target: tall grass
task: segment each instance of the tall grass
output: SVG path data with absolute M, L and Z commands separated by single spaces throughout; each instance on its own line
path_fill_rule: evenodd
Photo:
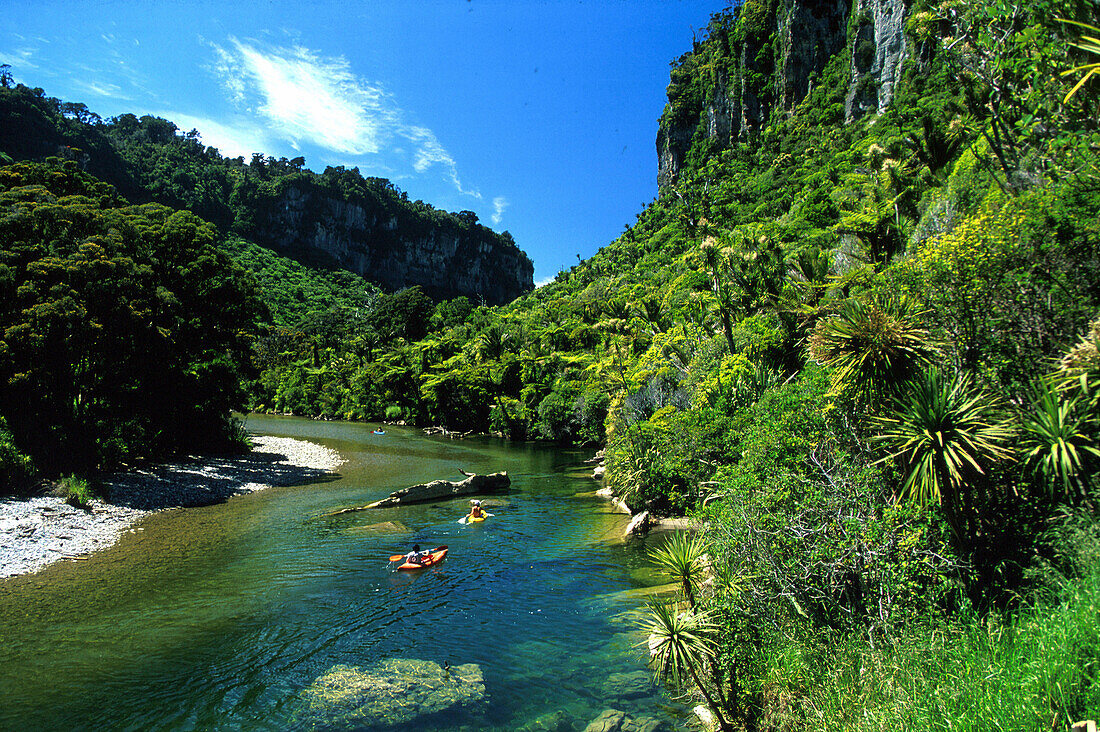
M 92 501 L 96 496 L 96 492 L 94 484 L 84 477 L 76 475 L 63 476 L 57 483 L 57 487 L 60 493 L 70 505 L 80 508 L 89 509 Z
M 1100 564 L 1094 564 L 1081 581 L 1066 588 L 1061 597 L 1006 618 L 971 618 L 943 626 L 916 631 L 892 643 L 872 648 L 865 638 L 847 637 L 830 643 L 825 650 L 801 643 L 791 643 L 775 648 L 765 695 L 768 700 L 762 727 L 768 729 L 880 730 L 885 729 L 938 730 L 1065 730 L 1071 721 L 1100 716 Z

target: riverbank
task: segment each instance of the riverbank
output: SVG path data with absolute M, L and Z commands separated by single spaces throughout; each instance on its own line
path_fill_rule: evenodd
M 107 475 L 102 481 L 103 500 L 94 500 L 88 511 L 68 505 L 63 498 L 52 496 L 0 500 L 0 578 L 35 572 L 57 561 L 76 559 L 112 545 L 127 531 L 142 529 L 133 526 L 152 512 L 215 504 L 235 496 L 274 486 L 302 484 L 322 480 L 344 461 L 335 451 L 312 442 L 284 437 L 252 436 L 254 450 L 249 454 L 207 458 L 158 466 L 145 470 Z

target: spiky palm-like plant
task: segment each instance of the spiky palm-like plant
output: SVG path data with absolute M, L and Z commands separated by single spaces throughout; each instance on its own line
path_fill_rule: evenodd
M 1100 55 L 1100 28 L 1084 23 L 1071 20 L 1061 19 L 1061 22 L 1078 26 L 1088 31 L 1094 32 L 1097 36 L 1082 35 L 1077 42 L 1070 45 L 1096 55 Z M 1062 72 L 1060 76 L 1067 76 L 1083 71 L 1087 72 L 1077 82 L 1066 95 L 1063 102 L 1068 102 L 1083 86 L 1093 76 L 1100 75 L 1100 61 L 1093 61 Z
M 726 718 L 720 693 L 716 693 L 704 679 L 705 665 L 715 655 L 715 635 L 718 629 L 707 613 L 692 611 L 678 612 L 675 604 L 663 602 L 652 602 L 638 626 L 647 633 L 647 643 L 657 681 L 669 681 L 675 686 L 683 686 L 689 679 L 703 696 L 723 731 L 733 729 Z
M 680 585 L 684 598 L 692 609 L 696 608 L 696 592 L 704 572 L 702 559 L 706 548 L 701 536 L 678 531 L 671 536 L 663 546 L 654 549 L 649 552 L 650 559 L 666 574 Z
M 894 413 L 874 419 L 880 433 L 876 438 L 892 452 L 882 460 L 899 459 L 907 473 L 902 494 L 921 505 L 933 502 L 940 504 L 957 537 L 965 546 L 968 542 L 967 531 L 974 527 L 966 525 L 972 520 L 969 491 L 972 483 L 992 461 L 1012 459 L 1012 454 L 1006 445 L 1015 434 L 1009 423 L 997 417 L 995 399 L 974 386 L 965 374 L 953 380 L 944 378 L 938 369 L 932 369 L 921 378 L 913 381 L 908 396 L 894 399 Z
M 893 392 L 899 385 L 912 378 L 931 363 L 938 353 L 937 345 L 926 329 L 919 324 L 919 313 L 914 312 L 906 299 L 892 296 L 880 296 L 867 299 L 858 298 L 847 301 L 835 315 L 818 322 L 809 340 L 810 358 L 834 369 L 833 384 L 838 391 L 852 391 L 866 404 L 874 404 Z
M 1062 396 L 1054 383 L 1045 379 L 1037 386 L 1034 409 L 1022 422 L 1025 458 L 1030 465 L 1046 478 L 1051 486 L 1060 487 L 1067 495 L 1075 488 L 1083 490 L 1087 482 L 1087 460 L 1100 458 L 1100 451 L 1089 434 L 1096 429 L 1096 420 L 1082 409 L 1082 396 Z

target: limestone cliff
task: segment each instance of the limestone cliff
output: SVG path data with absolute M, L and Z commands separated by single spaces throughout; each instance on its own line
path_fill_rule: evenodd
M 349 191 L 347 186 L 335 185 L 325 176 L 298 176 L 263 194 L 250 207 L 256 213 L 247 233 L 252 240 L 310 264 L 341 267 L 357 273 L 391 291 L 419 284 L 428 295 L 444 299 L 462 295 L 491 304 L 503 304 L 533 289 L 533 264 L 507 233 L 498 234 L 480 224 L 472 211 L 455 214 L 439 211 L 419 202 L 411 203 L 377 180 Z
M 706 38 L 673 64 L 668 92 L 669 102 L 662 116 L 657 141 L 659 188 L 673 184 L 682 168 L 694 159 L 741 142 L 752 142 L 767 123 L 792 112 L 824 79 L 844 90 L 844 118 L 848 123 L 866 114 L 880 112 L 890 103 L 908 51 L 903 31 L 906 9 L 904 0 L 747 0 L 736 10 L 713 15 Z

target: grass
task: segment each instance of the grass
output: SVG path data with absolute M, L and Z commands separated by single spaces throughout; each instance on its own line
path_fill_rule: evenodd
M 1060 598 L 1005 618 L 970 619 L 913 633 L 889 645 L 871 648 L 864 638 L 844 638 L 820 652 L 798 644 L 774 652 L 764 729 L 880 730 L 885 729 L 954 730 L 1066 730 L 1071 722 L 1100 716 L 1100 567 L 1097 563 L 1081 582 L 1067 589 Z
M 70 475 L 60 479 L 57 484 L 58 489 L 69 504 L 83 509 L 89 509 L 91 501 L 97 496 L 93 486 L 86 478 L 74 475 Z

